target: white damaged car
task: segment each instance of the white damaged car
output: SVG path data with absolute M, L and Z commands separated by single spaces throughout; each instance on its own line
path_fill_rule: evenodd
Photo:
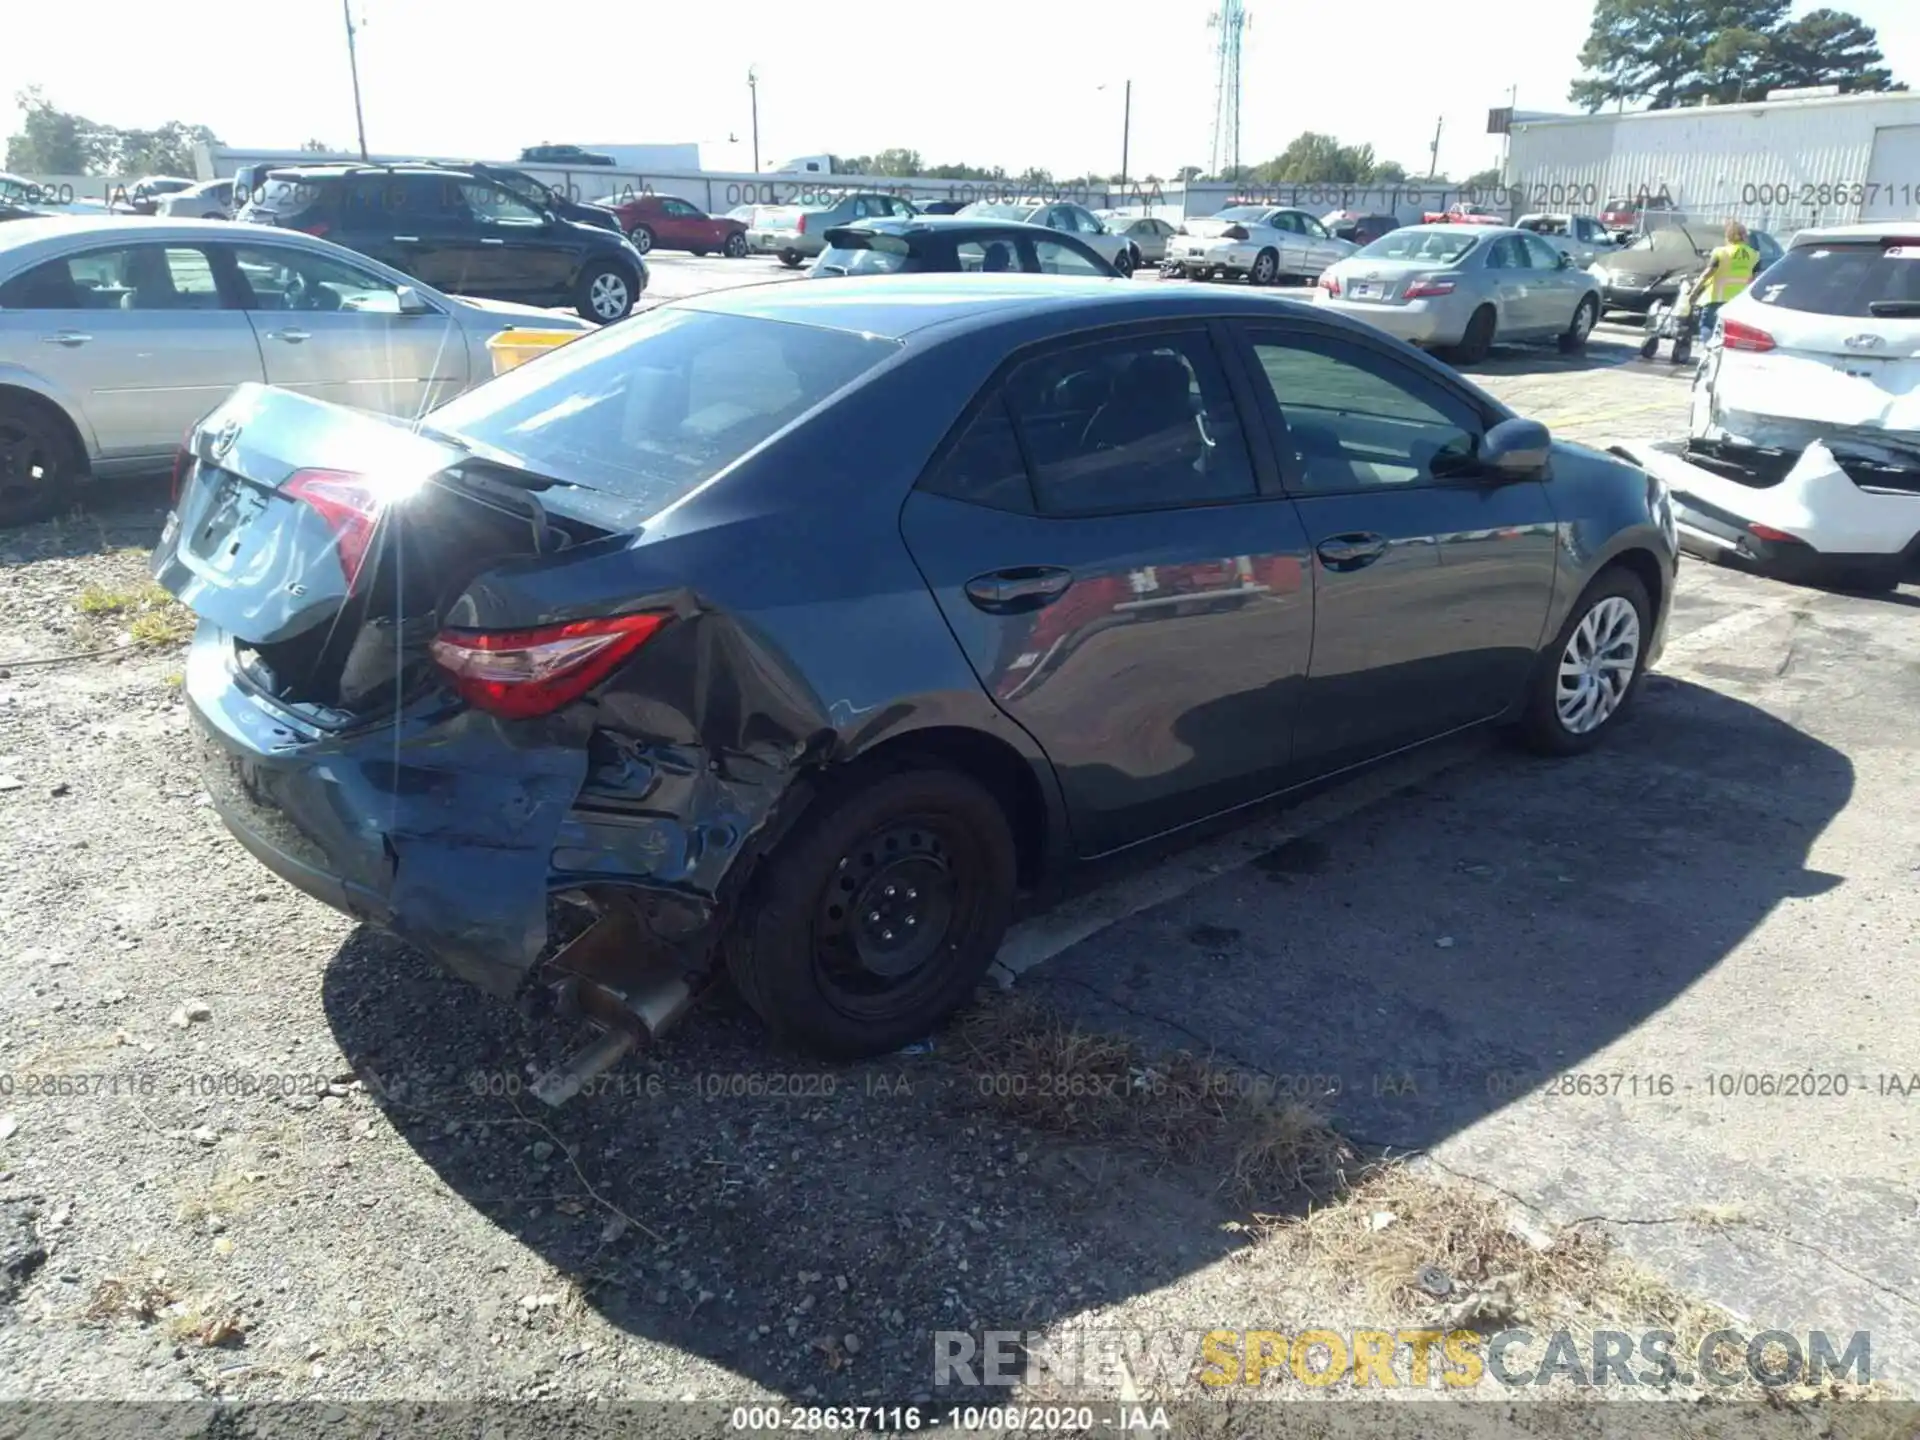
M 1887 590 L 1920 573 L 1920 221 L 1889 221 L 1802 231 L 1784 256 L 1722 310 L 1695 377 L 1687 441 L 1614 447 L 1668 483 L 1683 548 L 1695 554 L 1777 574 L 1781 578 Z

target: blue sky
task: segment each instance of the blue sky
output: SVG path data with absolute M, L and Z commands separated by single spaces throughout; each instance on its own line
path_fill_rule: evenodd
M 758 66 L 763 167 L 806 152 L 857 153 L 906 144 L 933 161 L 1045 166 L 1060 174 L 1120 168 L 1123 81 L 1133 79 L 1131 170 L 1137 175 L 1208 162 L 1214 87 L 1207 0 L 1102 8 L 987 0 L 946 7 L 765 2 L 644 6 L 607 0 L 542 0 L 542 4 L 447 6 L 443 0 L 355 0 L 369 145 L 376 150 L 505 158 L 540 140 L 592 143 L 698 142 L 708 168 L 750 168 L 748 66 Z M 1592 10 L 1584 0 L 1457 0 L 1445 7 L 1370 4 L 1329 12 L 1268 0 L 1250 0 L 1243 61 L 1242 160 L 1266 159 L 1303 129 L 1324 130 L 1423 172 L 1437 119 L 1443 122 L 1439 165 L 1460 175 L 1498 162 L 1499 142 L 1485 134 L 1485 116 L 1516 84 L 1521 109 L 1562 109 Z M 0 41 L 0 89 L 10 133 L 19 120 L 11 96 L 37 82 L 56 103 L 107 123 L 132 127 L 176 119 L 206 124 L 235 145 L 291 148 L 312 137 L 350 148 L 355 133 L 340 0 L 187 0 L 115 8 L 108 24 L 97 7 L 19 2 Z M 1876 28 L 1895 74 L 1920 88 L 1920 2 L 1860 0 L 1848 7 Z

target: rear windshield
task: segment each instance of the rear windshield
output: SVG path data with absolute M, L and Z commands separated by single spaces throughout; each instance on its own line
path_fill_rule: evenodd
M 532 472 L 641 503 L 653 511 L 670 504 L 753 449 L 793 420 L 896 352 L 896 342 L 877 337 L 771 320 L 664 307 L 625 320 L 488 381 L 432 412 L 426 427 L 511 455 Z
M 1467 254 L 1483 237 L 1448 231 L 1421 230 L 1408 228 L 1392 231 L 1358 250 L 1357 257 L 1380 259 L 1428 261 L 1443 264 L 1453 264 Z
M 891 274 L 922 267 L 912 266 L 912 249 L 903 237 L 881 234 L 835 236 L 830 242 L 817 263 L 821 273 L 852 275 L 875 274 Z
M 1221 210 L 1210 218 L 1228 221 L 1261 221 L 1269 212 L 1266 208 L 1257 206 L 1236 206 Z
M 1753 286 L 1753 295 L 1761 303 L 1804 312 L 1847 317 L 1920 318 L 1920 235 L 1897 245 L 1873 242 L 1796 247 L 1775 262 Z

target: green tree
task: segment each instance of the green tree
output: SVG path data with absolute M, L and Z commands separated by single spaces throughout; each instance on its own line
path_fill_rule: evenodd
M 1770 83 L 1780 87 L 1836 85 L 1848 93 L 1904 91 L 1907 85 L 1894 82 L 1878 44 L 1876 31 L 1852 14 L 1819 8 L 1784 26 L 1770 37 Z
M 6 168 L 30 174 L 168 174 L 184 177 L 196 174 L 194 146 L 219 143 L 210 128 L 171 121 L 151 130 L 116 128 L 56 108 L 38 88 L 31 88 L 15 97 L 25 119 L 20 132 L 9 138 L 6 153 Z
M 1570 99 L 1592 112 L 1610 101 L 1648 100 L 1653 109 L 1673 108 L 1708 84 L 1708 47 L 1726 30 L 1745 29 L 1771 37 L 1784 22 L 1789 0 L 1596 0 L 1593 22 L 1578 60 L 1588 73 L 1571 85 Z
M 1409 177 L 1405 167 L 1397 161 L 1387 161 L 1376 165 L 1372 174 L 1367 178 L 1376 183 L 1398 183 L 1406 181 Z
M 923 174 L 924 168 L 920 153 L 916 150 L 895 147 L 883 150 L 874 155 L 869 162 L 871 168 L 861 172 L 878 176 L 901 177 Z
M 1775 38 L 1765 33 L 1742 25 L 1721 32 L 1710 41 L 1703 54 L 1701 79 L 1683 88 L 1680 98 L 1691 104 L 1706 98 L 1716 103 L 1728 103 L 1763 94 L 1774 83 L 1775 63 Z
M 316 153 L 331 153 L 332 147 L 322 140 L 309 138 L 300 147 L 301 151 Z
M 1461 188 L 1476 191 L 1489 191 L 1498 189 L 1503 183 L 1502 171 L 1496 167 L 1481 170 L 1467 177 L 1461 184 Z
M 88 137 L 97 127 L 82 117 L 55 109 L 38 87 L 31 87 L 15 96 L 17 106 L 25 113 L 21 130 L 8 139 L 5 162 L 7 170 L 33 175 L 73 175 L 90 173 Z
M 1176 172 L 1175 179 L 1182 184 L 1191 183 L 1202 178 L 1204 174 L 1202 167 L 1189 165 L 1180 167 Z

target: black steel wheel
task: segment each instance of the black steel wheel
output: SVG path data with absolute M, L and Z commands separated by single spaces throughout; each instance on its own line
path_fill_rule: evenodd
M 1014 844 L 1005 814 L 994 796 L 968 777 L 949 770 L 921 769 L 880 774 L 820 801 L 767 860 L 748 912 L 727 946 L 728 966 L 742 995 L 777 1035 L 810 1050 L 843 1058 L 885 1054 L 929 1034 L 967 1000 L 984 975 L 1010 920 L 1015 879 Z

